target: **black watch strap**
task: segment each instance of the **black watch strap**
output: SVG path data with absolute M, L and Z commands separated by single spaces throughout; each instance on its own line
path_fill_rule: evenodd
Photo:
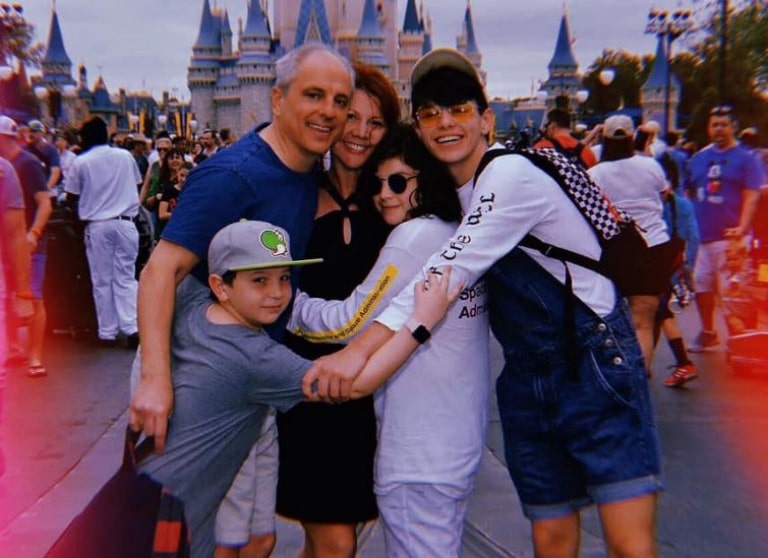
M 420 344 L 423 344 L 430 339 L 431 333 L 424 325 L 419 323 L 413 319 L 409 319 L 406 325 L 414 339 Z

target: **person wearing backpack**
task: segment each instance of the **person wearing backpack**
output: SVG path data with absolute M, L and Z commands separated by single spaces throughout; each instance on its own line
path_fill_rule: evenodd
M 556 150 L 566 156 L 573 162 L 582 166 L 586 169 L 598 164 L 597 158 L 589 147 L 575 138 L 571 134 L 571 115 L 563 109 L 556 108 L 549 111 L 542 132 L 542 138 L 533 145 L 534 149 L 551 148 Z
M 615 115 L 605 120 L 603 131 L 603 153 L 600 163 L 588 171 L 590 175 L 620 209 L 625 211 L 635 220 L 648 247 L 658 246 L 671 241 L 663 216 L 663 196 L 668 187 L 664 172 L 658 162 L 641 150 L 636 151 L 634 124 L 629 116 Z M 635 327 L 646 364 L 650 371 L 654 345 L 653 341 L 654 321 L 661 297 L 668 289 L 671 270 L 662 269 L 664 262 L 651 261 L 644 273 L 639 273 L 625 294 L 628 298 Z
M 490 327 L 503 348 L 506 362 L 496 384 L 507 466 L 530 524 L 536 556 L 577 556 L 579 548 L 580 509 L 596 502 L 609 556 L 656 556 L 655 527 L 657 493 L 662 490 L 658 441 L 643 360 L 627 304 L 609 278 L 589 268 L 518 246 L 528 234 L 598 261 L 602 243 L 578 206 L 542 163 L 545 158 L 562 173 L 571 173 L 596 188 L 584 171 L 553 150 L 524 150 L 493 158 L 475 180 L 475 174 L 484 161 L 494 120 L 481 82 L 472 63 L 455 49 L 439 48 L 419 59 L 411 74 L 413 118 L 417 133 L 430 152 L 446 165 L 458 184 L 475 184 L 470 200 L 461 202 L 466 213 L 460 226 L 443 248 L 431 256 L 414 281 L 427 272 L 452 267 L 452 278 L 470 286 L 482 277 L 488 285 Z M 303 382 L 306 396 L 334 402 L 349 396 L 349 384 L 374 350 L 405 326 L 413 303 L 409 286 L 402 291 L 366 330 L 341 351 L 320 361 Z

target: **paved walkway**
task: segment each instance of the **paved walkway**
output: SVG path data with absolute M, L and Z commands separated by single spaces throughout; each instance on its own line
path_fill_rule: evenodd
M 0 557 L 41 558 L 67 525 L 118 467 L 121 456 L 122 437 L 127 418 L 128 376 L 132 352 L 120 349 L 96 349 L 68 338 L 54 338 L 49 345 L 47 363 L 50 373 L 47 378 L 29 379 L 21 367 L 8 370 L 4 423 L 0 430 L 7 459 L 7 472 L 0 480 Z M 490 451 L 486 451 L 470 505 L 465 534 L 465 557 L 494 557 L 531 556 L 527 522 L 519 510 L 515 493 L 505 468 Z M 297 555 L 303 539 L 299 525 L 281 520 L 278 529 L 278 546 L 274 556 L 291 558 Z M 361 536 L 360 557 L 383 557 L 383 537 L 377 524 L 366 526 Z

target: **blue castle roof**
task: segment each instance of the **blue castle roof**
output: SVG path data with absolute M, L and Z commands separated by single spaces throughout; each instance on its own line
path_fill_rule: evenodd
M 220 48 L 221 44 L 220 39 L 220 21 L 217 25 L 216 18 L 213 17 L 210 7 L 209 0 L 204 0 L 199 33 L 193 48 L 210 49 Z
M 316 40 L 329 45 L 331 44 L 331 36 L 330 29 L 326 13 L 324 0 L 302 0 L 300 8 L 299 16 L 296 35 L 296 39 L 294 47 L 298 47 L 302 45 L 306 42 L 310 42 Z
M 363 15 L 360 27 L 358 31 L 358 36 L 363 37 L 378 37 L 383 36 L 383 31 L 379 23 L 377 9 L 374 0 L 365 0 Z
M 266 15 L 262 10 L 257 0 L 249 0 L 248 5 L 247 20 L 245 28 L 243 32 L 243 36 L 256 37 L 267 37 L 271 36 Z
M 643 85 L 643 89 L 666 88 L 667 73 L 669 69 L 668 59 L 668 55 L 663 36 L 659 36 L 658 40 L 656 53 L 651 72 L 647 80 Z M 680 83 L 673 71 L 670 77 L 670 86 L 674 89 L 680 87 Z
M 425 33 L 423 46 L 422 49 L 422 55 L 429 53 L 433 48 L 432 44 L 431 35 L 430 33 Z
M 228 15 L 228 10 L 224 9 L 221 22 L 221 34 L 233 35 L 230 22 Z
M 51 24 L 49 32 L 47 48 L 45 56 L 43 60 L 43 64 L 54 64 L 71 66 L 71 61 L 64 46 L 62 35 L 56 10 L 52 10 Z
M 92 104 L 90 108 L 91 112 L 97 112 L 106 113 L 119 112 L 117 105 L 111 101 L 110 96 L 102 76 L 99 77 L 94 87 Z
M 404 22 L 402 27 L 403 32 L 408 32 L 417 33 L 422 31 L 423 29 L 422 23 L 419 18 L 415 2 L 415 0 L 407 0 Z
M 561 21 L 558 37 L 554 54 L 549 64 L 549 68 L 558 67 L 578 67 L 572 48 L 572 44 L 567 17 L 563 14 Z
M 471 5 L 468 0 L 467 5 L 465 13 L 464 23 L 466 31 L 467 37 L 467 53 L 475 53 L 479 52 L 479 50 L 476 41 L 472 17 L 471 12 Z

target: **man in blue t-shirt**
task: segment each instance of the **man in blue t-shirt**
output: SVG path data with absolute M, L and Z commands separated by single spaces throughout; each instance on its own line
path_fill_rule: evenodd
M 701 246 L 694 270 L 697 304 L 703 329 L 691 347 L 690 351 L 701 351 L 720 344 L 714 325 L 714 309 L 715 297 L 726 284 L 726 249 L 734 242 L 744 242 L 751 229 L 752 220 L 759 201 L 759 189 L 765 180 L 763 172 L 752 154 L 738 143 L 735 138 L 736 125 L 731 107 L 714 107 L 710 113 L 708 123 L 708 133 L 712 143 L 697 153 L 690 161 L 687 187 L 694 192 L 694 201 L 701 239 Z
M 38 158 L 42 165 L 47 182 L 47 189 L 52 192 L 61 180 L 62 176 L 60 159 L 58 151 L 55 146 L 48 142 L 46 138 L 46 129 L 44 124 L 38 120 L 33 120 L 28 123 L 29 132 L 27 150 Z
M 287 54 L 276 62 L 276 83 L 271 95 L 273 122 L 257 132 L 252 130 L 236 143 L 200 164 L 189 174 L 173 215 L 141 276 L 138 294 L 138 316 L 141 345 L 141 380 L 131 402 L 130 422 L 133 428 L 155 438 L 156 449 L 163 450 L 173 396 L 170 365 L 170 337 L 176 287 L 190 272 L 203 283 L 207 278 L 207 252 L 211 239 L 222 227 L 243 219 L 267 221 L 285 229 L 291 237 L 294 253 L 303 257 L 317 207 L 317 163 L 343 131 L 353 90 L 354 74 L 348 61 L 324 45 L 308 44 Z M 287 321 L 284 315 L 267 332 L 278 341 Z

